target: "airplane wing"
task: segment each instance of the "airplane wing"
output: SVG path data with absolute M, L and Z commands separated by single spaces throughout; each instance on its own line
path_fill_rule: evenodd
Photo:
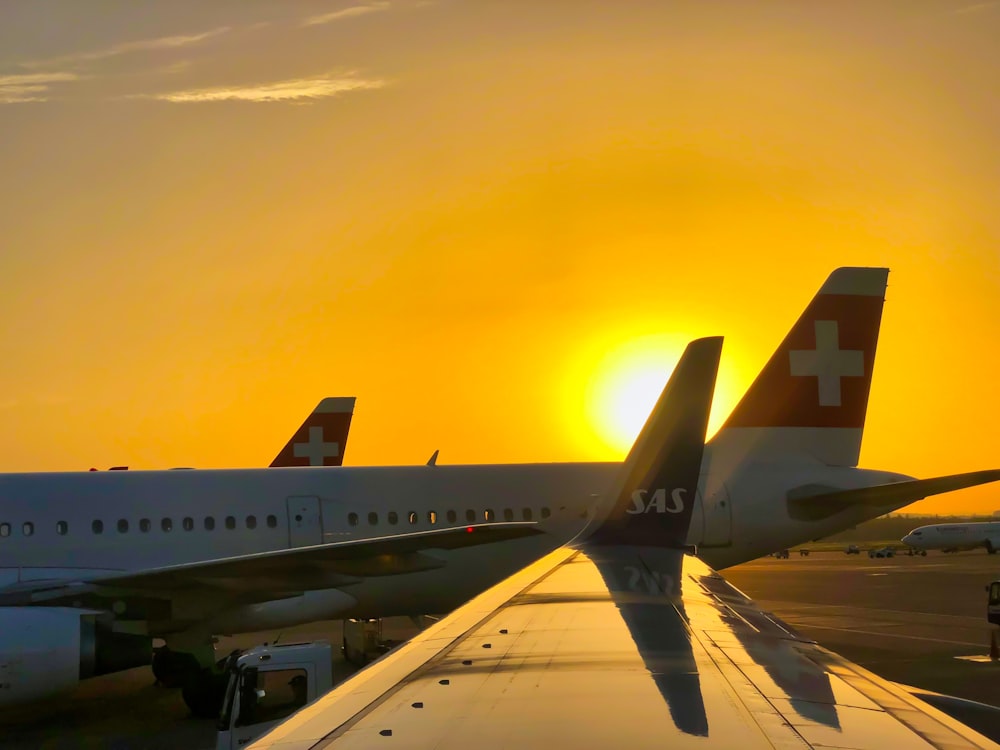
M 889 682 L 799 636 L 780 621 L 760 609 L 695 557 L 685 556 L 679 566 L 680 596 L 667 596 L 646 570 L 633 570 L 624 582 L 637 585 L 634 591 L 611 586 L 607 574 L 610 560 L 563 548 L 498 585 L 305 708 L 250 746 L 256 750 L 372 748 L 388 740 L 407 748 L 649 748 L 872 748 L 990 748 L 998 746 Z
M 431 550 L 455 549 L 540 534 L 536 524 L 529 522 L 503 522 L 440 529 L 304 547 L 120 573 L 74 581 L 61 580 L 31 581 L 0 588 L 0 606 L 41 605 L 106 608 L 107 599 L 127 599 L 138 596 L 155 597 L 192 589 L 211 590 L 227 593 L 251 592 L 263 599 L 289 593 L 289 581 L 295 581 L 296 591 L 329 588 L 345 585 L 366 577 L 389 575 L 439 567 L 446 563 L 424 552 Z
M 745 750 L 785 748 L 981 748 L 998 746 L 891 684 L 804 639 L 762 610 L 685 548 L 701 456 L 690 438 L 699 428 L 702 441 L 715 372 L 706 372 L 706 347 L 691 344 L 622 468 L 621 480 L 603 502 L 603 512 L 571 546 L 560 548 L 484 593 L 271 730 L 250 747 L 260 750 L 393 747 L 442 750 L 453 748 L 739 748 Z M 666 398 L 676 380 L 676 398 Z
M 1000 468 L 925 479 L 901 481 L 882 485 L 843 490 L 817 485 L 808 485 L 788 492 L 789 509 L 793 518 L 805 518 L 824 517 L 840 511 L 852 505 L 886 506 L 888 511 L 933 495 L 971 487 L 1000 480 Z

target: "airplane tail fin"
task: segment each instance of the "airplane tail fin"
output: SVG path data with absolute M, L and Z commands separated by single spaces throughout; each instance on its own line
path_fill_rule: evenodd
M 693 341 L 687 347 L 620 470 L 619 477 L 607 500 L 611 507 L 606 516 L 599 515 L 592 532 L 583 538 L 584 545 L 629 545 L 659 547 L 686 548 L 703 455 L 705 438 L 721 352 L 722 337 L 712 337 Z
M 833 271 L 710 443 L 713 463 L 723 454 L 738 462 L 750 457 L 756 460 L 807 460 L 834 466 L 856 466 L 860 451 L 889 269 L 842 267 Z
M 323 399 L 314 409 L 271 463 L 269 467 L 320 466 L 338 466 L 342 464 L 356 399 L 355 397 L 329 397 Z

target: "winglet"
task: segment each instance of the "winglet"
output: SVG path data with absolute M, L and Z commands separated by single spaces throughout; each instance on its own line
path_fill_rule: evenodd
M 581 537 L 583 544 L 623 545 L 686 548 L 688 535 L 699 478 L 706 432 L 723 340 L 720 336 L 693 341 L 687 347 L 625 461 L 611 495 L 615 499 L 610 511 L 589 536 Z
M 435 449 L 435 450 L 427 462 L 427 466 L 436 466 L 439 453 L 439 449 Z
M 313 466 L 341 466 L 356 399 L 355 397 L 329 397 L 322 399 L 271 463 L 270 467 Z

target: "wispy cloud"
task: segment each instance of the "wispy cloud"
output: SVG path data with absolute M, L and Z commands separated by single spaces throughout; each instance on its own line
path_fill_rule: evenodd
M 306 26 L 327 24 L 350 18 L 388 10 L 390 6 L 389 2 L 376 1 L 361 5 L 349 7 L 323 14 L 312 16 L 303 20 L 302 25 Z
M 120 43 L 103 49 L 20 63 L 23 68 L 38 68 L 60 66 L 76 63 L 96 61 L 127 54 L 139 52 L 177 49 L 202 42 L 229 32 L 232 27 L 222 27 L 195 34 L 177 35 Z
M 1000 0 L 996 0 L 989 2 L 983 2 L 970 5 L 959 8 L 952 11 L 953 15 L 961 15 L 975 13 L 987 10 L 996 7 L 1000 4 Z
M 325 98 L 353 91 L 382 88 L 386 85 L 385 81 L 377 79 L 363 79 L 352 73 L 335 75 L 329 74 L 249 86 L 231 87 L 214 87 L 145 95 L 140 98 L 149 98 L 176 103 L 215 102 L 226 101 L 269 102 L 279 102 Z
M 0 75 L 0 104 L 8 104 L 45 101 L 52 84 L 68 82 L 79 80 L 80 76 L 76 74 L 67 72 L 57 72 L 53 73 L 39 73 Z

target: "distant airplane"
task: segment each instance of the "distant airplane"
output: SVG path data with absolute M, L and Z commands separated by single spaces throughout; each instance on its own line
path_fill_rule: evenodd
M 900 540 L 905 544 L 916 549 L 927 550 L 957 551 L 983 547 L 990 555 L 995 554 L 1000 547 L 1000 522 L 975 522 L 971 523 L 947 523 L 922 526 L 912 531 Z
M 419 750 L 480 747 L 543 750 L 550 748 L 688 748 L 762 750 L 778 748 L 996 748 L 993 742 L 876 676 L 805 639 L 757 606 L 699 559 L 688 542 L 721 339 L 691 342 L 631 451 L 605 493 L 595 519 L 577 538 L 507 578 L 275 727 L 249 746 L 254 750 L 391 747 Z M 236 719 L 219 727 L 218 748 L 246 747 L 249 726 L 276 708 L 256 667 L 247 665 L 231 675 L 223 716 Z
M 576 535 L 621 468 L 618 462 L 354 467 L 281 471 L 265 469 L 117 472 L 0 475 L 0 654 L 19 654 L 19 672 L 3 680 L 0 704 L 16 702 L 74 685 L 81 675 L 140 664 L 152 637 L 163 638 L 169 648 L 157 652 L 156 671 L 212 690 L 213 635 L 258 631 L 335 618 L 367 618 L 447 612 Z M 918 480 L 897 473 L 857 468 L 888 270 L 843 267 L 833 271 L 706 450 L 688 540 L 711 566 L 726 567 L 848 528 L 929 495 L 1000 479 L 998 470 Z M 636 496 L 637 512 L 673 507 L 673 498 L 655 493 Z M 190 699 L 192 710 L 208 713 L 218 701 Z M 495 529 L 462 537 L 465 524 Z M 93 611 L 102 616 L 84 628 Z

